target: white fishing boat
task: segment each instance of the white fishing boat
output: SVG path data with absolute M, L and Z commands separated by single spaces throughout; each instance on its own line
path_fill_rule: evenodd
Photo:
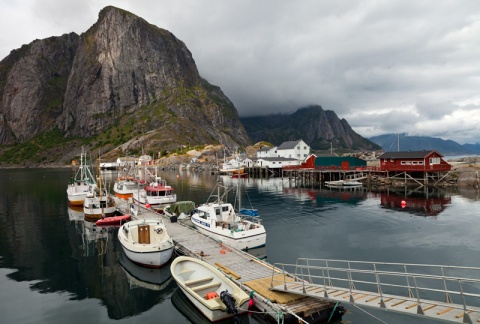
M 118 238 L 127 257 L 132 261 L 146 267 L 159 268 L 166 264 L 171 258 L 173 253 L 174 245 L 172 238 L 168 234 L 162 219 L 141 219 L 128 222 L 121 226 L 118 232 Z
M 235 283 L 214 267 L 204 261 L 190 257 L 182 256 L 174 259 L 170 267 L 172 276 L 177 283 L 179 287 L 187 297 L 209 320 L 213 322 L 239 316 L 239 315 L 248 311 L 248 307 L 250 296 L 241 289 Z
M 170 204 L 176 202 L 177 198 L 175 193 L 173 187 L 167 185 L 166 181 L 160 178 L 161 177 L 156 177 L 154 182 L 150 183 L 139 190 L 133 192 L 133 200 L 143 205 L 148 205 L 155 206 L 165 204 Z
M 69 184 L 67 186 L 67 194 L 70 207 L 71 206 L 82 206 L 84 202 L 86 196 L 92 189 L 96 185 L 94 176 L 92 174 L 86 160 L 86 154 L 81 152 L 80 161 L 80 165 L 77 170 L 74 176 L 70 180 Z
M 111 195 L 109 194 L 104 185 L 101 176 L 97 180 L 98 186 L 92 188 L 87 194 L 84 201 L 83 206 L 85 220 L 90 221 L 96 221 L 103 218 L 113 216 L 116 214 L 116 205 L 115 201 Z
M 122 175 L 119 175 L 113 186 L 113 189 L 115 196 L 121 199 L 127 200 L 133 196 L 134 192 L 137 192 L 146 184 L 144 180 L 140 180 L 134 167 L 129 166 Z
M 245 166 L 242 161 L 238 156 L 237 151 L 235 151 L 234 156 L 231 160 L 227 161 L 226 160 L 226 156 L 224 152 L 224 161 L 218 171 L 222 174 L 234 174 L 239 175 L 244 174 L 245 170 Z
M 199 232 L 200 232 L 233 247 L 245 250 L 261 247 L 266 245 L 266 230 L 262 224 L 257 211 L 253 209 L 243 209 L 240 207 L 241 201 L 240 189 L 236 193 L 239 211 L 237 213 L 232 204 L 224 201 L 228 192 L 224 186 L 225 191 L 221 197 L 220 190 L 221 187 L 218 183 L 217 188 L 217 196 L 210 195 L 210 199 L 216 196 L 216 200 L 212 202 L 207 202 L 197 207 L 190 219 Z

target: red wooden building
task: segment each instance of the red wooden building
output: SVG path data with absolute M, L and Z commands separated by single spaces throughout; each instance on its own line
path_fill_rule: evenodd
M 415 151 L 393 152 L 386 152 L 379 157 L 381 171 L 391 171 L 414 172 L 424 172 L 447 171 L 451 171 L 451 165 L 443 159 L 443 155 L 434 150 L 429 151 Z
M 433 182 L 434 186 L 435 185 L 444 178 L 451 171 L 451 165 L 443 159 L 443 155 L 434 150 L 429 151 L 415 151 L 393 152 L 386 152 L 379 157 L 380 165 L 380 170 L 386 173 L 387 178 L 405 181 L 413 181 L 421 185 L 426 185 Z

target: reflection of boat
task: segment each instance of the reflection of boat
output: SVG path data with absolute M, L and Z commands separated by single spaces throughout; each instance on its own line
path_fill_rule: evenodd
M 173 187 L 167 185 L 166 181 L 161 179 L 160 177 L 156 177 L 155 181 L 145 186 L 141 189 L 133 192 L 133 197 L 135 201 L 143 205 L 147 205 L 148 204 L 153 206 L 155 205 L 168 204 L 176 202 L 176 194 L 173 193 Z
M 83 209 L 82 207 L 72 206 L 68 206 L 68 210 L 69 220 L 71 221 L 84 220 L 84 214 Z
M 196 258 L 182 256 L 174 259 L 170 267 L 172 275 L 180 288 L 191 302 L 211 321 L 217 321 L 228 318 L 235 317 L 239 314 L 247 311 L 249 299 L 248 295 L 232 281 L 221 272 L 209 264 Z
M 70 206 L 82 206 L 86 196 L 91 190 L 95 185 L 94 177 L 91 172 L 88 165 L 86 163 L 86 154 L 81 153 L 80 160 L 80 165 L 78 169 L 75 174 L 75 176 L 71 178 L 69 183 L 67 187 L 67 194 Z
M 171 299 L 173 306 L 188 319 L 191 323 L 200 324 L 211 324 L 212 322 L 201 313 L 186 296 L 180 289 L 176 289 L 174 293 L 172 294 Z M 237 317 L 236 323 L 241 324 L 249 324 L 249 318 L 248 314 L 242 314 Z M 215 322 L 215 323 L 220 324 L 231 324 L 233 320 L 229 319 L 224 320 Z
M 207 202 L 199 206 L 191 217 L 192 222 L 199 232 L 212 237 L 234 247 L 244 250 L 265 246 L 266 242 L 266 232 L 264 227 L 261 223 L 261 219 L 257 217 L 259 215 L 246 214 L 250 212 L 257 212 L 253 210 L 240 209 L 240 212 L 236 213 L 231 203 L 222 202 L 222 198 L 226 198 L 228 192 L 227 189 L 221 197 L 220 194 L 220 185 L 217 184 L 217 200 L 213 202 Z M 239 201 L 240 199 L 240 193 L 237 189 L 237 195 Z
M 362 186 L 362 183 L 358 181 L 354 180 L 339 180 L 335 181 L 325 181 L 325 185 L 329 186 L 338 187 L 345 187 Z
M 118 225 L 118 226 L 129 220 L 132 217 L 128 214 L 124 215 L 122 215 L 107 217 L 99 220 L 94 223 L 98 226 L 107 226 Z
M 164 267 L 157 269 L 141 267 L 130 260 L 124 253 L 120 253 L 119 262 L 126 274 L 128 281 L 130 285 L 130 289 L 140 287 L 152 290 L 159 291 L 165 288 L 172 280 L 172 278 L 169 267 Z
M 231 178 L 246 178 L 248 177 L 248 173 L 238 173 L 234 172 L 231 174 Z
M 120 227 L 118 231 L 118 238 L 127 257 L 134 262 L 143 266 L 157 268 L 161 267 L 169 261 L 173 253 L 174 242 L 168 234 L 162 219 L 141 219 L 134 221 L 128 222 Z

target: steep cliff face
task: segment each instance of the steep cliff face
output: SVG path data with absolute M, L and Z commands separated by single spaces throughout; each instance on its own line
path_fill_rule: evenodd
M 193 144 L 202 144 L 216 142 L 228 145 L 247 145 L 248 139 L 234 106 L 220 90 L 201 78 L 191 54 L 185 44 L 168 31 L 152 25 L 131 13 L 114 7 L 106 7 L 100 12 L 98 21 L 87 31 L 80 36 L 72 34 L 35 41 L 12 53 L 0 63 L 0 94 L 2 98 L 0 109 L 0 130 L 0 144 L 20 143 L 55 127 L 61 129 L 67 137 L 89 137 L 98 135 L 114 127 L 124 127 L 122 140 L 128 141 L 132 137 L 149 132 L 176 134 L 174 146 L 186 140 Z M 168 137 L 157 136 L 154 143 L 165 148 L 169 146 Z M 186 139 L 179 137 L 187 133 L 180 125 L 191 127 Z
M 11 144 L 17 142 L 22 142 L 35 136 L 41 132 L 52 127 L 55 121 L 62 113 L 63 101 L 68 79 L 78 42 L 78 35 L 72 33 L 57 37 L 53 37 L 42 40 L 37 40 L 14 51 L 6 58 L 0 62 L 0 95 L 2 99 L 0 103 L 0 144 Z
M 314 149 L 329 149 L 332 144 L 336 149 L 365 150 L 379 149 L 379 146 L 365 138 L 354 132 L 348 123 L 345 119 L 339 119 L 335 112 L 329 110 L 325 111 L 319 105 L 298 109 L 295 113 L 288 115 L 276 115 L 257 117 L 242 118 L 243 123 L 253 141 L 265 140 L 278 145 L 285 141 L 297 139 L 302 139 Z

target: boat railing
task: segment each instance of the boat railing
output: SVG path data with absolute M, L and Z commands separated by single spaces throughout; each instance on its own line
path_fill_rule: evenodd
M 242 214 L 238 214 L 241 218 L 242 220 L 250 222 L 256 224 L 261 225 L 262 221 L 261 217 L 248 215 Z
M 450 305 L 449 307 L 467 311 L 469 307 L 480 307 L 480 268 L 443 265 L 373 262 L 337 260 L 298 258 L 296 264 L 275 263 L 271 286 L 286 285 L 290 280 L 303 285 L 303 291 L 308 291 L 307 286 L 314 284 L 324 288 L 343 289 L 351 294 L 359 291 L 375 293 L 383 300 L 385 295 L 394 296 L 405 299 L 416 299 L 419 304 L 426 300 Z M 280 270 L 284 276 L 278 276 Z

